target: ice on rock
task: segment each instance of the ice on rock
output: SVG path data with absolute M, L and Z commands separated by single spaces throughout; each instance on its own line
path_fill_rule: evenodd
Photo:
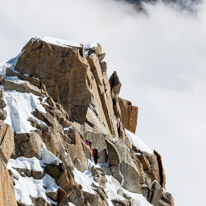
M 136 147 L 136 148 L 140 150 L 148 153 L 153 154 L 152 150 L 138 137 L 129 131 L 125 129 L 127 136 L 129 139 L 132 145 Z

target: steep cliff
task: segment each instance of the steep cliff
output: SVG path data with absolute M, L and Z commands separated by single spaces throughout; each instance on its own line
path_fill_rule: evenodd
M 48 206 L 55 205 L 66 206 L 70 205 L 83 206 L 105 206 L 109 205 L 122 206 L 147 206 L 151 205 L 160 206 L 174 206 L 173 196 L 165 190 L 166 179 L 161 157 L 157 151 L 152 152 L 135 134 L 138 112 L 138 108 L 134 106 L 128 101 L 118 97 L 121 87 L 121 83 L 115 71 L 108 80 L 107 73 L 107 63 L 103 61 L 105 56 L 100 45 L 96 43 L 85 45 L 48 37 L 33 38 L 27 43 L 18 56 L 8 62 L 1 68 L 0 123 L 0 205 L 11 206 L 17 205 L 22 206 Z M 94 156 L 92 152 L 95 148 L 99 151 L 98 163 L 94 164 Z M 86 140 L 92 142 L 91 147 L 87 144 Z

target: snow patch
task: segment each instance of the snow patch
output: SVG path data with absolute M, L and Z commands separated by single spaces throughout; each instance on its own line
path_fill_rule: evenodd
M 69 202 L 69 206 L 77 206 L 73 204 L 74 203 Z
M 65 126 L 64 131 L 68 131 L 72 129 L 72 126 L 68 126 L 70 127 L 66 127 Z
M 59 159 L 51 152 L 46 148 L 45 144 L 42 145 L 42 149 L 41 156 L 43 165 L 44 164 L 54 164 L 58 165 L 63 162 Z
M 18 60 L 18 59 L 24 52 L 24 50 L 15 57 L 9 60 L 8 62 L 4 63 L 0 72 L 5 78 L 6 74 L 6 68 L 9 68 L 13 71 L 17 73 L 20 73 L 14 69 Z
M 83 191 L 87 192 L 91 194 L 95 194 L 94 190 L 93 190 L 91 185 L 92 183 L 96 184 L 93 180 L 93 176 L 90 170 L 88 170 L 84 172 L 83 173 L 79 171 L 75 168 L 73 172 L 75 181 L 79 184 L 82 185 L 83 189 Z
M 134 146 L 141 151 L 147 152 L 148 153 L 153 154 L 152 150 L 138 137 L 129 131 L 125 129 L 127 137 L 128 137 L 132 145 Z
M 41 166 L 40 162 L 36 157 L 28 158 L 21 156 L 23 157 L 19 157 L 16 159 L 9 159 L 7 166 L 7 169 L 15 168 L 19 168 L 24 169 L 35 171 L 43 171 L 43 170 Z
M 114 178 L 111 176 L 106 175 L 107 182 L 106 185 L 105 191 L 107 194 L 108 198 L 108 202 L 109 206 L 113 206 L 112 200 L 116 199 L 119 200 L 126 200 L 123 197 L 118 194 L 119 189 L 121 188 L 120 186 L 118 187 L 113 181 Z
M 47 43 L 63 47 L 76 47 L 81 48 L 82 46 L 78 43 L 72 41 L 64 40 L 59 38 L 44 36 L 40 37 L 35 37 L 36 40 L 41 40 Z
M 85 50 L 87 50 L 98 47 L 98 43 L 94 42 L 92 43 L 88 43 L 84 44 Z
M 54 179 L 50 176 L 46 174 L 45 174 L 43 178 L 41 180 L 37 180 L 32 177 L 23 177 L 20 175 L 18 175 L 18 180 L 15 180 L 15 185 L 14 187 L 17 201 L 21 203 L 23 203 L 27 205 L 33 205 L 33 204 L 30 197 L 32 197 L 36 198 L 41 197 L 51 204 L 57 205 L 57 203 L 53 201 L 49 198 L 46 195 L 47 192 L 55 192 L 57 191 L 59 187 L 56 184 Z M 46 188 L 48 189 L 43 189 Z
M 45 109 L 44 108 L 40 103 L 40 101 L 36 95 L 29 93 L 23 93 L 15 91 L 11 90 L 13 91 L 4 91 L 4 99 L 7 105 L 5 109 L 7 112 L 7 117 L 5 121 L 8 124 L 12 126 L 14 132 L 19 133 L 29 133 L 30 131 L 35 129 L 28 120 L 31 117 L 35 119 L 41 124 L 42 124 L 42 122 L 32 115 L 32 112 L 37 109 L 41 112 L 46 113 Z

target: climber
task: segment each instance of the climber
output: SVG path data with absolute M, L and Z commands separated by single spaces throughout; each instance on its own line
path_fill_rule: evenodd
M 91 146 L 92 142 L 88 140 L 86 140 L 86 144 L 91 148 Z
M 93 149 L 93 150 L 92 154 L 94 158 L 95 164 L 97 164 L 99 157 L 99 151 L 97 149 Z

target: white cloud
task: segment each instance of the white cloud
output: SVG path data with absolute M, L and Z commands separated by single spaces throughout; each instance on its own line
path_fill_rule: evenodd
M 101 43 L 107 54 L 106 58 L 109 68 L 109 75 L 116 69 L 123 84 L 121 95 L 139 106 L 139 120 L 137 132 L 138 136 L 142 136 L 147 144 L 155 148 L 162 154 L 167 176 L 167 189 L 174 194 L 177 205 L 202 205 L 204 199 L 206 167 L 204 163 L 206 139 L 206 125 L 206 98 L 205 94 L 206 82 L 206 3 L 204 2 L 197 6 L 197 13 L 192 15 L 179 9 L 160 3 L 154 6 L 147 5 L 147 15 L 138 13 L 128 4 L 109 0 L 37 0 L 33 1 L 23 0 L 0 1 L 0 55 L 2 62 L 16 55 L 29 39 L 33 36 L 55 36 L 75 41 L 86 42 L 96 41 Z

